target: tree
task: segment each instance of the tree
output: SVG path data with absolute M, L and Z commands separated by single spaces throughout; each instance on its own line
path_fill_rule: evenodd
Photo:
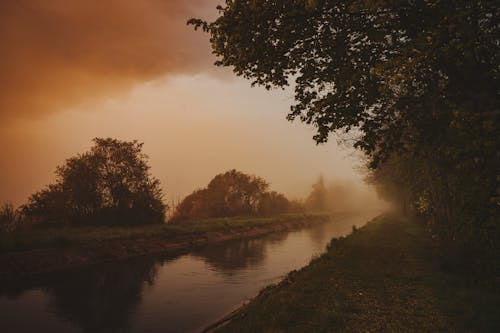
M 208 190 L 206 189 L 199 189 L 184 198 L 176 207 L 172 217 L 173 221 L 177 220 L 181 220 L 197 218 L 199 219 L 208 218 L 214 215 L 212 211 L 211 206 Z
M 12 232 L 16 228 L 19 221 L 19 212 L 14 207 L 11 203 L 7 202 L 0 205 L 0 234 L 3 232 Z
M 219 17 L 210 23 L 195 18 L 187 22 L 210 33 L 213 52 L 218 57 L 217 66 L 231 66 L 235 73 L 267 88 L 288 86 L 294 80 L 295 102 L 287 119 L 298 119 L 316 127 L 315 141 L 319 143 L 327 141 L 331 132 L 341 133 L 350 132 L 355 135 L 354 146 L 365 152 L 370 169 L 386 168 L 393 163 L 387 161 L 400 161 L 397 174 L 419 174 L 416 165 L 425 166 L 426 183 L 418 184 L 418 179 L 411 179 L 411 188 L 430 187 L 432 206 L 446 207 L 440 223 L 448 235 L 473 235 L 482 242 L 493 244 L 500 233 L 498 183 L 500 140 L 498 124 L 500 119 L 498 86 L 499 52 L 499 27 L 496 20 L 500 13 L 499 1 L 435 0 L 425 1 L 383 0 L 378 1 L 360 0 L 259 0 L 245 1 L 227 0 L 224 6 L 219 6 Z M 421 196 L 411 194 L 413 199 Z
M 172 218 L 173 221 L 177 220 L 196 219 L 214 217 L 224 217 L 244 215 L 268 214 L 283 213 L 288 211 L 288 201 L 283 195 L 276 192 L 267 192 L 269 185 L 263 178 L 252 175 L 248 175 L 234 169 L 224 173 L 216 175 L 210 182 L 206 188 L 197 190 L 185 198 L 178 206 Z
M 150 176 L 149 167 L 146 161 L 147 156 L 141 152 L 143 144 L 136 141 L 127 142 L 109 138 L 96 138 L 90 151 L 68 159 L 64 165 L 57 167 L 56 172 L 56 183 L 50 185 L 45 189 L 32 195 L 22 209 L 24 215 L 27 219 L 40 224 L 59 224 L 63 223 L 71 225 L 92 224 L 138 224 L 159 223 L 163 222 L 165 209 L 165 205 L 162 201 L 162 191 L 158 180 Z
M 258 203 L 262 195 L 270 185 L 265 180 L 259 177 L 242 173 L 233 169 L 227 172 L 218 175 L 213 178 L 208 185 L 207 191 L 210 195 L 209 197 L 212 210 L 216 216 L 250 215 L 256 212 Z
M 379 1 L 357 0 L 344 1 L 330 0 L 265 0 L 239 1 L 227 0 L 225 6 L 218 6 L 220 15 L 214 22 L 208 23 L 199 19 L 191 19 L 189 23 L 210 33 L 213 52 L 220 59 L 215 63 L 220 66 L 231 66 L 236 74 L 251 79 L 253 83 L 268 87 L 285 87 L 295 78 L 295 103 L 288 119 L 298 118 L 317 127 L 316 142 L 325 142 L 332 131 L 347 131 L 357 128 L 363 129 L 355 145 L 381 159 L 393 150 L 399 150 L 431 135 L 436 127 L 451 120 L 451 113 L 435 110 L 466 97 L 485 102 L 485 95 L 489 104 L 495 98 L 498 75 L 498 27 L 494 19 L 500 12 L 497 1 L 467 1 L 463 0 L 423 1 L 383 0 Z M 423 138 L 416 137 L 415 129 L 426 132 Z M 414 123 L 421 125 L 407 128 Z
M 322 211 L 326 211 L 328 208 L 327 198 L 328 196 L 328 192 L 325 185 L 323 176 L 321 174 L 316 183 L 312 184 L 312 190 L 307 199 L 305 204 L 307 209 L 311 211 L 321 212 Z
M 292 207 L 289 201 L 283 194 L 273 191 L 263 193 L 259 201 L 257 212 L 261 215 L 270 215 L 282 213 L 290 211 Z

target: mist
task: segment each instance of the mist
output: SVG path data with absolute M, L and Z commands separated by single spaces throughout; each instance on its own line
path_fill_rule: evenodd
M 5 158 L 0 159 L 0 201 L 13 201 L 16 205 L 24 203 L 30 195 L 53 181 L 56 166 L 64 163 L 65 159 L 88 150 L 94 137 L 112 137 L 123 140 L 137 140 L 144 143 L 144 152 L 148 155 L 152 174 L 160 179 L 167 201 L 180 199 L 199 187 L 203 187 L 217 174 L 234 168 L 250 174 L 261 176 L 271 183 L 271 187 L 293 199 L 305 198 L 318 174 L 322 173 L 330 179 L 341 179 L 362 185 L 364 176 L 353 168 L 359 161 L 353 151 L 337 145 L 335 141 L 316 146 L 312 140 L 313 130 L 305 124 L 286 122 L 285 117 L 288 110 L 289 92 L 269 92 L 264 89 L 252 88 L 243 80 L 221 80 L 208 74 L 194 76 L 178 76 L 138 85 L 127 95 L 122 98 L 112 98 L 96 103 L 75 107 L 37 119 L 19 121 L 0 132 L 0 145 Z
M 0 202 L 9 201 L 17 205 L 24 204 L 30 195 L 53 181 L 55 168 L 70 157 L 88 150 L 94 137 L 106 137 L 143 142 L 154 176 L 160 179 L 167 202 L 180 199 L 208 182 L 214 175 L 233 168 L 263 177 L 271 183 L 272 188 L 295 200 L 305 198 L 316 175 L 320 174 L 363 187 L 363 175 L 352 169 L 358 160 L 352 150 L 340 147 L 333 141 L 317 147 L 312 140 L 315 131 L 307 125 L 287 122 L 285 118 L 294 95 L 292 91 L 269 91 L 259 88 L 251 88 L 246 80 L 229 77 L 228 70 L 214 68 L 208 37 L 186 26 L 186 20 L 192 17 L 216 17 L 215 0 L 178 1 L 73 1 L 69 3 L 58 0 L 38 1 L 8 1 L 0 3 L 0 42 L 4 46 L 0 55 L 0 152 Z
M 379 197 L 372 187 L 369 187 L 362 183 L 349 180 L 336 180 L 328 182 L 327 191 L 327 207 L 329 211 L 334 212 L 375 211 L 373 210 L 382 211 L 389 209 L 390 207 L 389 203 L 379 198 Z

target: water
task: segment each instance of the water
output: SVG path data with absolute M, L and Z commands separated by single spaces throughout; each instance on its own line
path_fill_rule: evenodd
M 0 291 L 0 332 L 93 332 L 196 332 L 220 318 L 246 300 L 254 296 L 264 287 L 277 281 L 290 271 L 305 266 L 313 256 L 321 254 L 331 238 L 350 233 L 353 225 L 361 226 L 376 215 L 374 212 L 339 216 L 331 221 L 295 231 L 270 234 L 260 237 L 208 245 L 198 249 L 163 256 L 145 257 L 68 272 L 47 278 L 43 281 L 21 283 L 16 286 L 3 287 Z

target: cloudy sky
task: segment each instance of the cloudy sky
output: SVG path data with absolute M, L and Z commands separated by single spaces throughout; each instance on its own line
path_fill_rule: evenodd
M 358 163 L 352 150 L 338 147 L 335 141 L 317 147 L 312 139 L 313 129 L 297 122 L 286 122 L 285 117 L 293 100 L 291 92 L 250 87 L 249 82 L 233 76 L 230 70 L 214 67 L 207 36 L 185 25 L 190 17 L 216 18 L 216 0 L 1 0 L 0 7 L 0 202 L 9 201 L 20 205 L 31 194 L 53 180 L 55 167 L 63 163 L 65 159 L 89 148 L 93 137 L 112 137 L 125 140 L 136 139 L 144 143 L 144 150 L 149 156 L 153 174 L 161 180 L 168 199 L 181 197 L 206 184 L 216 174 L 233 168 L 261 176 L 269 181 L 273 189 L 283 192 L 294 199 L 306 196 L 311 184 L 321 173 L 328 179 L 360 183 L 362 176 L 355 170 Z

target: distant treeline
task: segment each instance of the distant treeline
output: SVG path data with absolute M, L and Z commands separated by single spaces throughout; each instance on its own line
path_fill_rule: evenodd
M 187 196 L 175 209 L 172 219 L 173 221 L 217 217 L 223 217 L 245 215 L 267 215 L 291 212 L 299 212 L 303 210 L 302 203 L 288 200 L 283 194 L 268 190 L 269 184 L 262 178 L 252 175 L 245 174 L 236 170 L 229 171 L 215 176 L 210 182 L 206 188 L 200 189 Z
M 168 207 L 164 202 L 159 180 L 151 176 L 146 154 L 142 153 L 142 143 L 135 141 L 122 141 L 110 138 L 95 138 L 90 151 L 67 159 L 63 165 L 56 168 L 56 182 L 30 196 L 27 202 L 16 209 L 9 203 L 0 207 L 0 231 L 12 231 L 17 228 L 62 226 L 119 225 L 118 226 L 164 223 Z M 236 216 L 261 216 L 285 213 L 303 212 L 305 208 L 302 202 L 287 199 L 283 194 L 269 190 L 269 184 L 262 178 L 233 170 L 214 176 L 206 188 L 194 191 L 173 208 L 171 221 Z

